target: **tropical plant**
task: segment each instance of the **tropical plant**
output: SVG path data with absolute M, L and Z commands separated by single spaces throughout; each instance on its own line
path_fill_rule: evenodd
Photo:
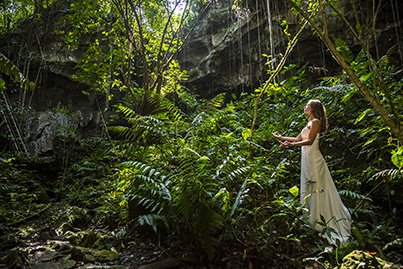
M 378 37 L 375 31 L 377 20 L 382 3 L 374 3 L 372 16 L 363 15 L 366 17 L 360 18 L 358 13 L 356 3 L 352 4 L 356 19 L 355 26 L 350 24 L 343 14 L 337 8 L 337 1 L 311 1 L 303 2 L 291 0 L 287 0 L 294 10 L 303 17 L 308 22 L 330 51 L 332 55 L 349 77 L 356 87 L 368 101 L 376 112 L 377 112 L 393 134 L 398 139 L 400 143 L 403 143 L 403 136 L 401 119 L 402 109 L 399 103 L 394 101 L 391 97 L 395 93 L 401 91 L 401 87 L 395 87 L 395 84 L 389 85 L 386 82 L 388 78 L 381 73 L 387 65 L 388 59 L 388 55 L 383 56 L 379 55 L 377 40 Z M 327 20 L 326 7 L 330 7 L 351 32 L 361 46 L 362 50 L 358 53 L 358 57 L 367 62 L 366 66 L 358 63 L 361 69 L 357 70 L 356 66 L 357 62 L 353 60 L 351 53 L 345 54 L 346 43 L 339 39 L 332 40 L 329 34 Z M 377 54 L 373 57 L 369 49 L 373 45 Z M 368 37 L 369 33 L 374 36 L 374 41 Z M 362 22 L 368 22 L 367 30 Z M 319 27 L 318 20 L 320 20 L 323 28 Z M 367 21 L 369 17 L 371 21 Z M 316 12 L 319 8 L 319 13 Z
M 90 41 L 86 43 L 88 47 L 84 58 L 77 67 L 79 72 L 73 77 L 92 86 L 95 90 L 105 92 L 112 98 L 111 90 L 116 89 L 128 92 L 132 109 L 141 114 L 149 114 L 152 110 L 149 103 L 150 96 L 154 93 L 168 93 L 165 85 L 174 82 L 169 77 L 175 76 L 174 84 L 178 85 L 181 74 L 177 74 L 178 66 L 174 60 L 192 30 L 183 39 L 181 35 L 182 30 L 190 19 L 191 12 L 189 0 L 181 1 L 148 1 L 118 0 L 110 2 L 100 0 L 96 1 L 73 1 L 71 5 L 71 13 L 61 19 L 66 28 L 58 32 L 64 36 L 68 46 L 77 46 L 84 35 L 97 35 L 95 42 Z M 182 11 L 178 12 L 180 6 L 184 5 Z M 203 12 L 202 9 L 195 12 Z M 172 91 L 172 86 L 168 91 Z
M 35 87 L 35 83 L 34 83 L 27 78 L 24 77 L 24 76 L 16 65 L 11 61 L 3 54 L 0 51 L 0 71 L 13 80 L 17 83 L 20 83 L 21 88 L 27 90 L 33 90 Z M 0 76 L 0 92 L 1 92 L 6 88 L 6 84 L 4 80 Z

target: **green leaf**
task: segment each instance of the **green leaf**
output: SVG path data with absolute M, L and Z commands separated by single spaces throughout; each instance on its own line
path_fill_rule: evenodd
M 370 110 L 371 112 L 371 109 L 368 109 L 366 110 L 360 114 L 360 115 L 356 120 L 354 123 L 355 124 L 359 123 L 366 115 Z
M 372 73 L 368 73 L 368 74 L 361 76 L 360 79 L 362 82 L 365 82 L 372 77 Z
M 249 129 L 244 129 L 242 132 L 242 136 L 244 139 L 245 140 L 246 140 L 250 137 L 252 132 L 251 129 L 247 128 Z
M 399 147 L 397 151 L 392 151 L 392 155 L 391 159 L 394 165 L 399 169 L 401 169 L 403 166 L 403 147 Z
M 299 194 L 299 188 L 296 186 L 295 186 L 291 188 L 290 187 L 289 192 L 296 198 L 297 198 Z
M 6 88 L 5 85 L 5 81 L 4 80 L 0 78 L 0 90 L 4 90 Z

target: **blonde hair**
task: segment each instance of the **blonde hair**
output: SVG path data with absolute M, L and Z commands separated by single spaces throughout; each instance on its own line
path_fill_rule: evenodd
M 320 132 L 322 133 L 326 132 L 328 123 L 327 122 L 326 109 L 325 107 L 320 100 L 314 99 L 313 99 L 308 102 L 311 109 L 312 109 L 312 113 L 314 117 L 320 120 L 321 122 Z

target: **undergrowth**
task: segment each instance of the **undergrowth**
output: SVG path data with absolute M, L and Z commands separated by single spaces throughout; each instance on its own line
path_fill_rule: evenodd
M 97 222 L 124 236 L 149 228 L 148 232 L 166 241 L 183 242 L 181 250 L 206 264 L 220 266 L 237 264 L 242 267 L 248 265 L 281 264 L 288 267 L 297 268 L 311 262 L 327 266 L 339 265 L 343 257 L 355 249 L 370 251 L 385 259 L 393 259 L 401 252 L 400 198 L 401 169 L 385 170 L 399 164 L 400 149 L 391 139 L 388 130 L 377 130 L 380 123 L 375 117 L 362 117 L 362 111 L 368 110 L 361 98 L 339 79 L 326 79 L 315 89 L 302 89 L 291 80 L 286 80 L 261 103 L 253 141 L 249 140 L 254 94 L 243 94 L 226 103 L 224 93 L 211 100 L 198 100 L 184 93 L 173 100 L 154 95 L 151 101 L 155 109 L 150 115 L 143 116 L 123 104 L 115 107 L 125 120 L 123 125 L 108 128 L 115 138 L 112 144 L 106 140 L 98 138 L 78 140 L 73 133 L 62 132 L 56 140 L 54 156 L 61 163 L 52 186 L 42 184 L 35 171 L 27 169 L 12 158 L 1 158 L 1 221 L 6 225 L 21 217 L 22 210 L 48 201 L 63 201 L 77 206 L 97 209 Z M 331 247 L 317 233 L 306 227 L 302 217 L 304 210 L 299 203 L 299 152 L 293 148 L 282 148 L 270 134 L 274 131 L 291 136 L 298 134 L 306 122 L 302 108 L 311 97 L 321 99 L 327 108 L 329 120 L 329 131 L 321 138 L 321 147 L 341 196 L 353 217 L 353 238 L 344 248 Z M 178 107 L 179 102 L 192 108 L 186 114 Z M 303 69 L 299 74 L 303 78 Z

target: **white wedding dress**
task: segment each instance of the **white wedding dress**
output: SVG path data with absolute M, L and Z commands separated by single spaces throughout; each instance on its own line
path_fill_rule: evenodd
M 308 211 L 306 216 L 310 227 L 315 230 L 322 233 L 322 236 L 326 238 L 330 244 L 337 246 L 337 240 L 339 240 L 341 246 L 348 242 L 351 232 L 351 216 L 348 210 L 344 205 L 336 188 L 333 181 L 327 165 L 319 149 L 319 132 L 312 145 L 302 146 L 301 153 L 301 181 L 300 202 L 305 205 Z M 308 139 L 309 130 L 306 126 L 301 133 L 303 140 Z M 323 226 L 322 215 L 327 224 Z

